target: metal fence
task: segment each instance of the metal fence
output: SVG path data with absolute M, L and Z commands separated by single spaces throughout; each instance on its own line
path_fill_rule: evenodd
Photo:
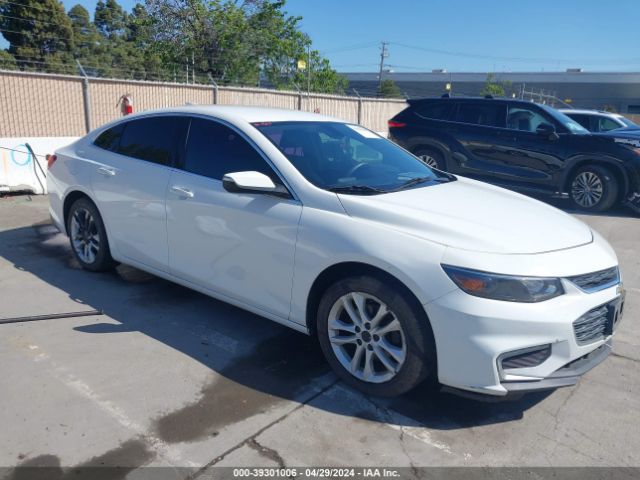
M 249 105 L 313 111 L 357 123 L 376 131 L 387 131 L 387 120 L 407 106 L 403 100 L 378 99 L 274 90 L 270 89 L 172 83 L 80 77 L 76 76 L 0 70 L 0 137 L 69 136 L 78 136 L 120 116 L 118 101 L 122 95 L 129 94 L 133 98 L 135 111 L 189 104 Z

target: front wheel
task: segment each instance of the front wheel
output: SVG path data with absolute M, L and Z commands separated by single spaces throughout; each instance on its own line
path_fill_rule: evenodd
M 385 284 L 379 279 L 366 276 L 359 276 L 341 280 L 328 289 L 321 300 L 317 315 L 318 337 L 325 357 L 334 370 L 345 382 L 367 394 L 379 396 L 397 396 L 414 388 L 431 373 L 436 373 L 435 343 L 426 315 L 417 302 L 412 302 L 407 293 L 392 284 Z
M 96 206 L 87 198 L 81 198 L 72 203 L 67 220 L 67 228 L 73 253 L 75 257 L 84 269 L 92 271 L 104 271 L 113 268 L 116 264 L 111 256 L 104 224 Z
M 618 182 L 615 176 L 608 168 L 598 165 L 589 165 L 575 170 L 569 181 L 570 191 L 570 199 L 573 207 L 584 211 L 599 212 L 609 209 L 615 202 L 617 198 L 619 190 Z

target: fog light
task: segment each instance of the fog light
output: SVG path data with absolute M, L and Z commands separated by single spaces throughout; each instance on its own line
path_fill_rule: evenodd
M 541 364 L 549 358 L 551 354 L 551 345 L 547 343 L 547 345 L 532 347 L 509 352 L 501 355 L 499 359 L 499 364 L 503 370 L 525 368 L 535 367 Z

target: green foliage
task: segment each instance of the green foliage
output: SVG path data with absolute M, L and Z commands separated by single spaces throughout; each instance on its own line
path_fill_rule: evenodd
M 377 93 L 379 97 L 388 98 L 401 98 L 403 97 L 402 93 L 400 89 L 394 81 L 390 79 L 382 81 L 380 86 L 378 89 Z
M 480 93 L 483 97 L 484 96 L 490 95 L 494 97 L 502 97 L 506 96 L 507 92 L 511 87 L 511 82 L 507 81 L 497 81 L 494 73 L 489 73 L 487 76 L 486 82 L 483 88 Z
M 60 1 L 54 0 L 21 0 L 21 2 L 0 2 L 0 26 L 3 30 L 3 35 L 10 45 L 8 51 L 15 59 L 17 64 L 21 69 L 28 70 L 40 69 L 42 65 L 50 71 L 61 73 L 67 73 L 76 70 L 71 66 L 74 47 L 71 20 L 66 14 Z
M 92 22 L 90 12 L 80 4 L 73 6 L 66 15 L 59 0 L 23 0 L 11 3 L 0 1 L 0 28 L 19 32 L 3 34 L 10 44 L 9 52 L 0 57 L 1 65 L 15 66 L 21 69 L 38 69 L 56 72 L 77 73 L 75 60 L 80 61 L 88 75 L 107 77 L 197 82 L 208 83 L 211 76 L 220 84 L 269 85 L 279 88 L 310 90 L 316 92 L 343 93 L 348 84 L 312 46 L 309 37 L 300 31 L 301 18 L 289 15 L 285 10 L 285 0 L 145 0 L 144 4 L 137 4 L 130 13 L 125 12 L 116 0 L 98 0 Z M 309 62 L 306 68 L 298 69 L 299 59 Z
M 8 51 L 4 50 L 0 50 L 0 69 L 5 70 L 13 70 L 17 69 L 17 65 L 14 57 Z

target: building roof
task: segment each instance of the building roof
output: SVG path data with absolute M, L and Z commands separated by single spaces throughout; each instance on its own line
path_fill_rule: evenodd
M 499 72 L 494 74 L 496 81 L 510 81 L 514 83 L 525 83 L 529 82 L 538 83 L 640 83 L 640 72 Z M 385 72 L 384 77 L 395 81 L 410 82 L 447 82 L 451 81 L 466 82 L 486 82 L 488 72 Z M 378 72 L 347 72 L 342 74 L 352 81 L 378 81 Z

